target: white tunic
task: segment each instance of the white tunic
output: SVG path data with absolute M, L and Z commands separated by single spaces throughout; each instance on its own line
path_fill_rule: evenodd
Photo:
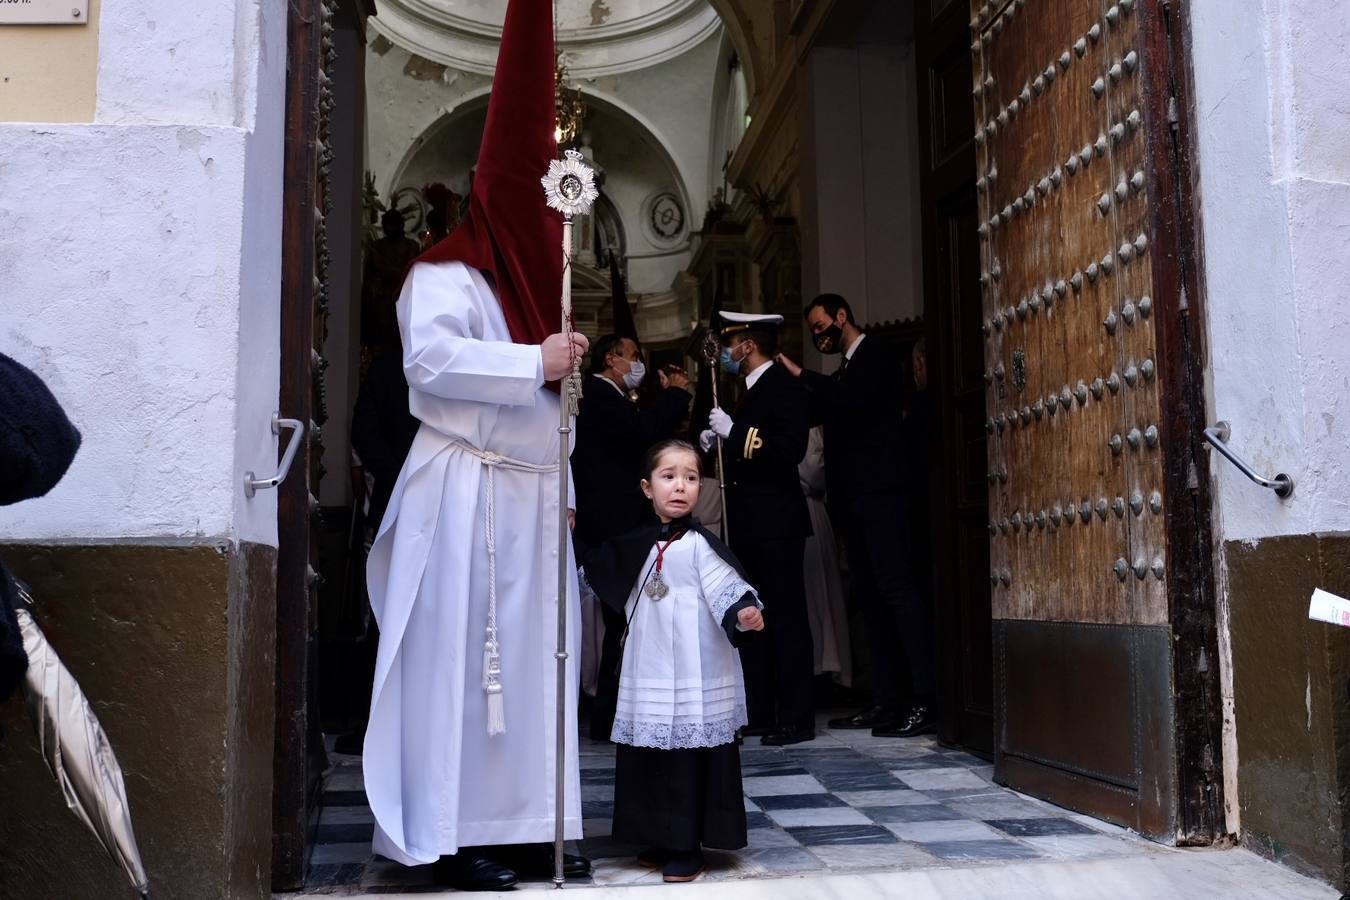
M 611 737 L 616 743 L 659 749 L 679 749 L 720 746 L 734 740 L 736 730 L 747 723 L 743 677 L 739 656 L 721 625 L 724 614 L 753 589 L 718 555 L 701 535 L 691 531 L 664 550 L 662 577 L 670 592 L 658 601 L 641 591 L 641 579 L 629 595 L 625 611 L 631 621 L 623 655 L 616 714 Z M 654 545 L 641 570 L 643 577 L 650 571 L 657 553 Z
M 368 559 L 368 592 L 381 632 L 363 763 L 366 790 L 376 821 L 374 851 L 406 865 L 427 863 L 466 846 L 552 841 L 554 835 L 558 517 L 558 476 L 503 467 L 495 469 L 496 590 L 506 732 L 490 738 L 482 677 L 489 580 L 486 528 L 486 482 L 484 462 L 464 445 L 530 464 L 557 466 L 559 397 L 544 388 L 540 348 L 512 343 L 500 305 L 481 273 L 460 263 L 414 265 L 397 306 L 412 413 L 423 423 L 404 465 Z M 566 770 L 566 837 L 582 837 L 575 709 L 568 704 Z M 570 655 L 566 697 L 576 697 L 578 595 L 574 575 L 568 589 Z

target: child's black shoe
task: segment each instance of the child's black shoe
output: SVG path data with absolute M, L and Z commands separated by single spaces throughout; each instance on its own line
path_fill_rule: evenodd
M 663 881 L 670 883 L 680 883 L 691 882 L 698 878 L 707 869 L 701 851 L 674 853 L 664 867 L 663 874 Z

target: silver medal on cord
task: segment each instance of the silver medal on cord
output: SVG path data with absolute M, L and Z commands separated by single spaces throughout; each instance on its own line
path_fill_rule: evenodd
M 669 594 L 669 588 L 663 578 L 662 573 L 658 570 L 653 573 L 644 590 L 647 595 L 654 600 L 660 600 Z

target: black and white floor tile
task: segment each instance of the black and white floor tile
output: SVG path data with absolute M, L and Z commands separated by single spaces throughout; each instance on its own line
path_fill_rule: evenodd
M 1038 860 L 1063 861 L 1146 855 L 1160 851 L 1130 833 L 992 784 L 992 766 L 975 756 L 941 747 L 930 737 L 882 740 L 864 732 L 826 730 L 822 725 L 815 741 L 786 748 L 768 748 L 748 739 L 741 752 L 749 833 L 749 847 L 736 853 L 709 853 L 709 879 L 763 878 L 790 874 L 909 869 Z M 324 782 L 324 799 L 306 888 L 348 895 L 432 891 L 429 867 L 407 868 L 371 855 L 373 820 L 364 795 L 359 757 L 330 754 L 333 765 Z M 635 864 L 634 849 L 609 839 L 613 794 L 613 746 L 584 740 L 581 751 L 584 833 L 580 848 L 595 864 L 593 884 L 612 885 L 660 881 L 660 873 Z

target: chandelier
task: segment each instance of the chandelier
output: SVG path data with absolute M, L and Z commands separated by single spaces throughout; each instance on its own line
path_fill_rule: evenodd
M 555 55 L 555 124 L 554 135 L 555 141 L 560 147 L 572 144 L 580 133 L 586 110 L 580 89 L 568 84 L 568 70 L 563 61 L 562 52 L 558 51 Z

